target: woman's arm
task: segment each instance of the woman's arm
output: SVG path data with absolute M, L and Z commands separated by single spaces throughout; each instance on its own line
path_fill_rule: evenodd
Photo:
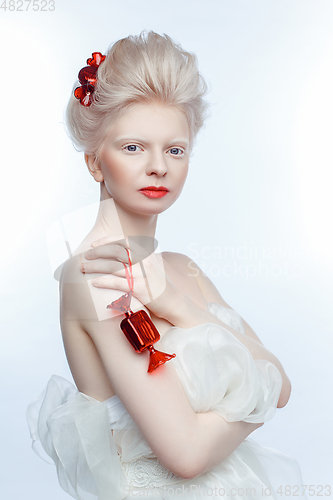
M 98 320 L 96 313 L 96 301 L 92 301 L 91 290 L 83 280 L 79 268 L 79 262 L 74 260 L 63 272 L 61 284 L 61 323 L 66 353 L 69 359 L 77 358 L 87 337 L 91 339 L 101 360 L 108 380 L 132 417 L 160 462 L 170 470 L 181 477 L 192 478 L 219 463 L 238 447 L 243 440 L 260 425 L 241 422 L 228 423 L 221 417 L 212 412 L 196 414 L 188 401 L 177 373 L 171 362 L 167 363 L 151 374 L 147 374 L 148 353 L 137 354 L 127 340 L 119 327 L 121 316 L 102 321 Z M 109 301 L 109 290 L 99 290 L 99 299 L 106 305 Z M 70 341 L 74 335 L 75 341 Z

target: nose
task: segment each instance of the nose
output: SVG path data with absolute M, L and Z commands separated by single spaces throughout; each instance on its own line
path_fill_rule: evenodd
M 152 175 L 154 174 L 160 177 L 164 176 L 167 172 L 168 171 L 167 164 L 167 159 L 164 153 L 160 151 L 159 152 L 155 151 L 157 152 L 152 152 L 149 156 L 146 168 L 146 171 L 147 175 Z

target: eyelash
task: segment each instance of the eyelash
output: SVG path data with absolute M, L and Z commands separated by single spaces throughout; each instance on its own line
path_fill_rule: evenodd
M 174 148 L 170 148 L 168 151 L 176 150 L 180 151 L 180 153 L 175 155 L 173 153 L 172 156 L 182 156 L 186 153 L 185 152 L 182 148 L 176 147 L 172 147 Z M 136 151 L 131 151 L 127 148 L 133 147 L 140 148 L 141 150 L 143 149 L 139 146 L 134 144 L 131 144 L 124 146 L 124 149 L 128 151 L 129 152 L 138 152 L 135 150 Z

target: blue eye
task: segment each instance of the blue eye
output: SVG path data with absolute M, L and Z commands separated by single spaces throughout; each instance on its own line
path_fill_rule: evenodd
M 141 148 L 138 147 L 140 146 L 134 145 L 127 145 L 129 146 L 125 146 L 125 149 L 128 151 L 132 152 L 136 152 L 140 149 L 141 150 Z
M 169 150 L 172 155 L 179 155 L 183 154 L 183 150 L 179 148 L 172 148 Z

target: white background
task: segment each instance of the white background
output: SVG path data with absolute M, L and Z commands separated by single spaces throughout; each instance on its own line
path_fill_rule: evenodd
M 55 0 L 55 11 L 18 11 L 0 8 L 1 79 L 1 195 L 1 303 L 1 444 L 0 449 L 1 495 L 8 500 L 58 500 L 69 498 L 59 487 L 54 467 L 43 463 L 31 450 L 25 415 L 26 405 L 38 395 L 53 372 L 71 379 L 63 351 L 58 320 L 57 284 L 52 275 L 45 235 L 50 225 L 64 215 L 98 201 L 99 189 L 87 173 L 82 154 L 76 152 L 64 132 L 63 113 L 78 72 L 94 50 L 104 52 L 114 40 L 147 29 L 168 34 L 198 56 L 200 68 L 209 85 L 210 116 L 194 150 L 188 182 L 177 204 L 161 216 L 158 237 L 162 249 L 186 253 L 197 261 L 216 284 L 225 300 L 249 322 L 266 346 L 280 359 L 294 385 L 290 403 L 252 436 L 263 445 L 276 448 L 296 458 L 302 467 L 304 484 L 333 485 L 331 461 L 332 433 L 332 232 L 333 1 L 327 0 L 174 0 L 71 1 Z M 90 228 L 82 226 L 83 234 Z

